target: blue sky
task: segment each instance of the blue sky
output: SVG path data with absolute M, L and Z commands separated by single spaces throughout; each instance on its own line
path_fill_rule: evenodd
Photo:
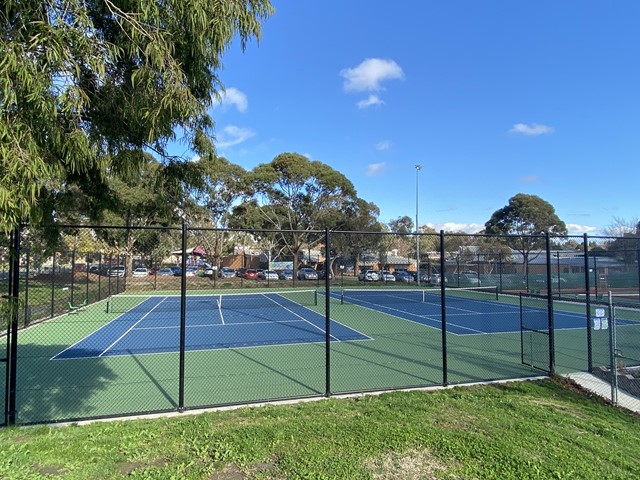
M 341 170 L 354 184 L 360 197 L 379 206 L 383 223 L 406 214 L 415 220 L 417 176 L 420 224 L 447 230 L 476 231 L 516 193 L 536 194 L 552 204 L 572 234 L 597 234 L 617 219 L 632 220 L 640 216 L 637 199 L 640 175 L 640 1 L 628 0 L 607 2 L 583 0 L 496 1 L 460 0 L 455 1 L 303 0 L 274 1 L 276 14 L 266 21 L 260 42 L 251 42 L 244 54 L 235 43 L 226 54 L 220 76 L 227 90 L 223 102 L 210 110 L 215 121 L 218 153 L 249 170 L 283 152 L 297 152 Z M 415 164 L 423 165 L 416 175 Z

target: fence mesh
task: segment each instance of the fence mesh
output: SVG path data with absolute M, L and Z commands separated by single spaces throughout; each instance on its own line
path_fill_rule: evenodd
M 576 238 L 516 237 L 458 234 L 229 230 L 177 227 L 142 228 L 57 226 L 55 231 L 22 231 L 19 252 L 14 255 L 8 237 L 0 245 L 0 282 L 7 301 L 15 284 L 10 283 L 11 257 L 19 260 L 17 302 L 2 301 L 7 323 L 0 347 L 0 359 L 17 353 L 15 366 L 3 361 L 0 384 L 12 404 L 5 405 L 5 422 L 28 424 L 367 391 L 526 377 L 552 372 L 609 371 L 611 346 L 600 316 L 603 299 L 610 291 L 618 313 L 616 358 L 618 367 L 632 377 L 640 361 L 638 334 L 638 239 L 602 238 Z M 7 378 L 17 382 L 13 398 L 9 392 Z M 9 303 L 18 310 L 6 312 Z

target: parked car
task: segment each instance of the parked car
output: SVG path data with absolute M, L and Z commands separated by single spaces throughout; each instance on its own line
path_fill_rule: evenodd
M 293 270 L 285 269 L 287 270 L 282 270 L 278 272 L 278 276 L 280 280 L 293 280 Z
M 166 267 L 164 267 L 157 270 L 156 273 L 157 276 L 172 276 L 174 275 L 174 271 L 170 268 Z
M 244 274 L 244 279 L 249 279 L 256 280 L 259 278 L 258 275 L 258 271 L 254 269 L 247 269 Z
M 221 278 L 231 278 L 236 276 L 236 270 L 231 267 L 221 267 L 217 275 Z
M 480 285 L 481 283 L 477 272 L 473 271 L 463 271 L 458 274 L 458 277 L 460 281 L 460 282 L 464 282 L 473 285 Z
M 190 266 L 185 269 L 185 276 L 197 276 L 198 274 L 198 268 L 194 266 Z
M 428 280 L 430 284 L 431 283 L 436 285 L 440 285 L 442 281 L 442 276 L 439 274 L 434 274 L 430 275 Z M 445 285 L 448 281 L 446 277 L 445 276 L 444 279 Z
M 174 276 L 180 276 L 182 275 L 182 271 L 181 267 L 177 266 L 173 266 L 169 268 L 172 270 Z
M 124 277 L 126 272 L 126 268 L 123 266 L 115 266 L 117 267 L 113 267 L 108 270 L 108 276 L 113 277 Z
M 297 278 L 300 280 L 317 280 L 318 276 L 317 272 L 313 269 L 309 267 L 303 267 L 298 270 L 297 274 Z
M 380 279 L 380 277 L 377 271 L 373 270 L 367 270 L 363 272 L 358 276 L 358 280 L 363 281 L 376 281 Z
M 147 268 L 143 267 L 138 267 L 133 270 L 132 275 L 134 277 L 145 277 L 149 275 L 149 272 Z
M 395 280 L 398 282 L 411 283 L 415 281 L 414 277 L 408 272 L 406 271 L 396 271 L 394 272 Z
M 379 279 L 386 282 L 395 282 L 396 280 L 395 276 L 389 271 L 383 271 L 378 273 Z
M 277 280 L 279 279 L 278 275 L 275 271 L 271 270 L 264 270 L 261 272 L 259 272 L 259 278 L 265 280 Z
M 242 278 L 243 278 L 247 270 L 246 268 L 242 267 L 236 270 L 236 276 Z

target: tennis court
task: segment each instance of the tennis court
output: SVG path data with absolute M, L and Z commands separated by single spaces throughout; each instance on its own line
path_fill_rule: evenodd
M 473 288 L 446 289 L 446 318 L 447 332 L 456 335 L 475 335 L 519 332 L 521 328 L 521 308 L 517 296 L 498 294 L 497 287 Z M 348 303 L 437 329 L 442 327 L 441 293 L 439 289 L 373 290 L 361 290 L 355 289 L 333 294 L 344 303 Z M 559 310 L 554 313 L 555 329 L 576 329 L 585 328 L 585 312 Z M 545 307 L 535 308 L 527 307 L 528 316 L 538 314 L 548 326 L 547 311 Z
M 311 309 L 317 302 L 316 291 L 303 291 L 289 292 L 204 295 L 194 295 L 185 297 L 185 350 L 190 351 L 321 342 L 326 340 L 326 317 Z M 116 317 L 94 332 L 55 355 L 52 360 L 178 352 L 180 348 L 181 306 L 181 297 L 174 295 L 124 295 L 112 297 L 106 304 L 107 313 Z M 330 328 L 330 341 L 366 340 L 370 337 L 332 320 Z

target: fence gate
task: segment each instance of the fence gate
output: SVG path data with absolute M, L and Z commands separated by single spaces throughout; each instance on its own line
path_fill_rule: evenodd
M 539 295 L 530 295 L 520 294 L 521 360 L 523 364 L 544 372 L 551 375 L 551 362 L 549 320 L 549 313 L 547 307 L 547 298 Z

